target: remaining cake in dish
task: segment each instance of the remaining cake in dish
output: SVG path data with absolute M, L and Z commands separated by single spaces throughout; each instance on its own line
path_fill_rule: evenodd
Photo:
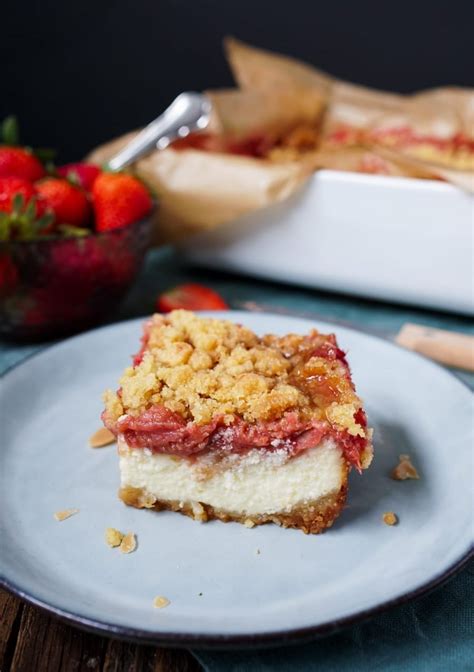
M 372 457 L 371 434 L 360 399 L 356 396 L 345 354 L 339 349 L 334 335 L 325 335 L 313 330 L 308 335 L 258 336 L 244 326 L 227 321 L 199 317 L 188 311 L 178 310 L 165 315 L 155 315 L 145 324 L 141 350 L 134 359 L 133 366 L 125 370 L 118 392 L 106 391 L 103 422 L 118 438 L 121 478 L 120 496 L 125 503 L 136 507 L 176 510 L 202 521 L 218 518 L 224 521 L 238 521 L 250 526 L 271 522 L 316 534 L 331 525 L 342 509 L 346 500 L 348 472 L 352 466 L 360 471 L 369 465 Z

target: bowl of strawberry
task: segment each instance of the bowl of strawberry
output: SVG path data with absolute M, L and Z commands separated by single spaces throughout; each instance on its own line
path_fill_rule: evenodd
M 30 149 L 0 143 L 0 336 L 27 339 L 48 338 L 85 329 L 102 320 L 116 307 L 131 284 L 140 267 L 150 242 L 154 202 L 146 186 L 131 174 L 107 172 L 94 165 L 85 163 L 70 164 L 60 167 L 45 166 Z

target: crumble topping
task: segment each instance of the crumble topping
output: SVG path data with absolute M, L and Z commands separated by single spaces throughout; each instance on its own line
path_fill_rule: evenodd
M 267 335 L 260 338 L 247 328 L 228 321 L 199 317 L 188 311 L 178 310 L 165 315 L 156 315 L 146 324 L 142 350 L 136 358 L 134 366 L 127 368 L 121 380 L 118 394 L 108 390 L 104 395 L 106 420 L 112 424 L 125 415 L 136 417 L 159 405 L 198 425 L 204 425 L 219 416 L 228 426 L 238 418 L 248 423 L 273 420 L 288 412 L 297 412 L 301 420 L 324 420 L 355 437 L 366 437 L 365 425 L 358 421 L 356 416 L 362 404 L 354 391 L 344 354 L 338 347 L 334 336 L 321 334 L 314 330 L 307 336 L 292 334 L 282 337 Z
M 418 472 L 411 462 L 410 456 L 406 454 L 399 455 L 399 464 L 392 470 L 391 474 L 391 478 L 395 480 L 420 479 L 420 477 Z
M 78 513 L 80 509 L 74 508 L 70 508 L 68 509 L 62 510 L 54 513 L 54 518 L 58 521 L 63 521 Z
M 124 534 L 118 530 L 114 528 L 107 528 L 105 534 L 105 538 L 107 545 L 113 548 L 121 545 L 121 543 L 124 537 Z
M 106 446 L 116 442 L 116 437 L 110 430 L 105 427 L 99 429 L 90 437 L 89 442 L 90 447 L 94 448 L 98 448 Z
M 123 536 L 119 548 L 122 553 L 127 554 L 133 552 L 136 548 L 137 544 L 136 541 L 136 537 L 134 533 L 130 532 Z
M 398 524 L 398 518 L 394 512 L 385 512 L 383 515 L 383 520 L 386 525 L 391 526 Z
M 153 601 L 153 605 L 154 607 L 159 609 L 167 607 L 170 603 L 169 599 L 163 596 L 156 596 Z
M 357 423 L 354 417 L 360 407 L 354 402 L 350 403 L 340 404 L 333 402 L 326 410 L 326 416 L 331 423 L 346 428 L 347 432 L 352 436 L 366 437 L 366 431 L 361 425 Z

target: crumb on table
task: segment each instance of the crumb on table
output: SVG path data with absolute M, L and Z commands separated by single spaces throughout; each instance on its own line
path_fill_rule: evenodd
M 158 596 L 154 598 L 153 602 L 153 606 L 158 609 L 161 609 L 167 607 L 170 603 L 170 602 L 166 597 L 162 596 Z

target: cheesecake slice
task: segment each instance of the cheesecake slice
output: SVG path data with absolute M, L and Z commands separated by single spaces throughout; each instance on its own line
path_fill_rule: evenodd
M 118 392 L 106 391 L 103 423 L 117 436 L 121 477 L 120 497 L 126 504 L 140 508 L 167 509 L 183 513 L 201 521 L 216 519 L 241 522 L 250 527 L 269 522 L 302 530 L 307 533 L 318 533 L 331 525 L 342 510 L 346 499 L 348 473 L 353 466 L 359 471 L 368 467 L 372 458 L 371 435 L 361 401 L 356 394 L 344 352 L 339 349 L 334 335 L 324 335 L 315 330 L 306 335 L 258 336 L 244 326 L 227 321 L 200 317 L 188 311 L 178 310 L 165 315 L 155 315 L 145 324 L 141 349 L 123 375 Z

